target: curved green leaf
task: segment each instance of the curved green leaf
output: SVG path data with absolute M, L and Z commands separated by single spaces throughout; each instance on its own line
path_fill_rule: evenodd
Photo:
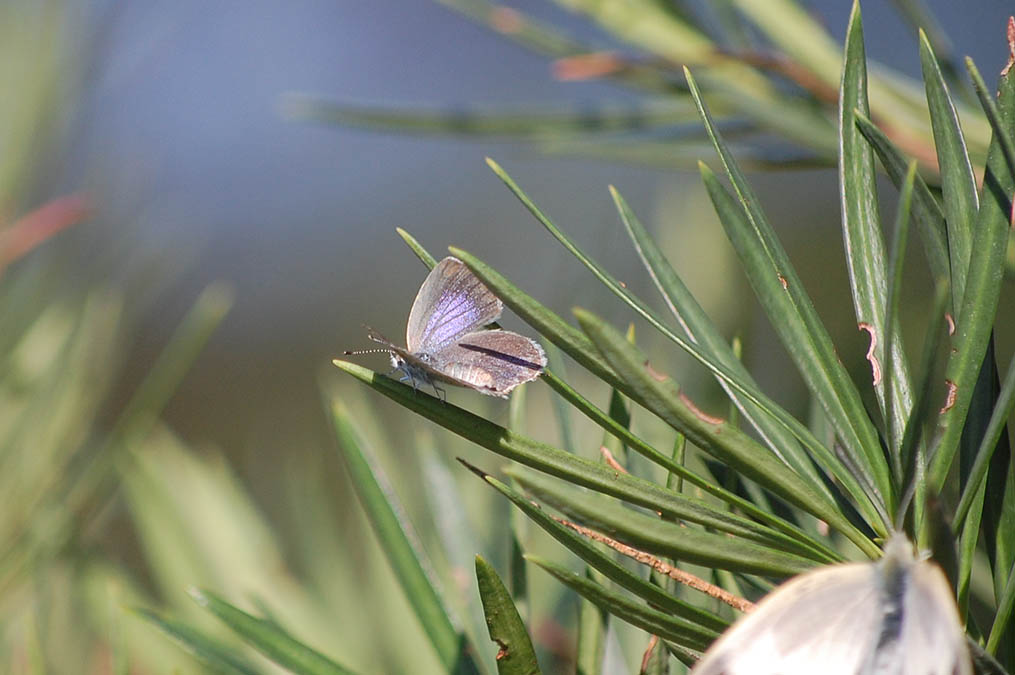
M 908 238 L 913 189 L 918 164 L 914 161 L 910 165 L 900 195 L 891 251 L 887 267 L 888 276 L 888 286 L 886 290 L 886 312 L 883 322 L 884 326 L 896 326 L 898 314 L 906 249 Z M 889 448 L 897 483 L 903 490 L 906 486 L 902 482 L 903 472 L 902 445 L 908 424 L 912 417 L 912 407 L 905 411 L 906 420 L 901 430 L 889 426 Z M 884 351 L 886 361 L 884 371 L 886 378 L 892 379 L 897 371 L 893 366 L 896 353 L 894 342 L 896 331 L 889 331 L 886 336 Z M 894 397 L 895 387 L 890 383 L 884 387 L 885 395 L 885 406 L 889 419 L 895 419 L 899 404 Z
M 925 33 L 920 30 L 920 56 L 942 185 L 942 202 L 946 216 L 953 292 L 960 299 L 964 293 L 973 235 L 972 229 L 978 208 L 978 201 L 976 180 L 958 117 L 936 57 Z
M 405 230 L 399 227 L 395 229 L 397 233 L 410 248 L 413 252 L 428 269 L 432 269 L 438 262 L 414 237 Z
M 954 523 L 956 527 L 960 526 L 967 516 L 975 494 L 984 484 L 992 455 L 997 446 L 1009 418 L 1015 408 L 1015 359 L 1012 359 L 1009 365 L 987 428 L 979 446 L 974 463 L 970 470 L 958 505 L 955 510 Z
M 902 339 L 896 324 L 885 325 L 888 282 L 885 249 L 880 220 L 876 176 L 873 153 L 855 124 L 854 110 L 869 116 L 866 57 L 864 48 L 862 22 L 859 3 L 854 3 L 846 37 L 839 105 L 839 154 L 840 196 L 844 245 L 858 327 L 867 331 L 871 349 L 868 357 L 873 372 L 871 382 L 883 417 L 889 429 L 888 435 L 896 444 L 901 441 L 912 404 L 911 384 Z M 880 446 L 865 447 L 876 483 L 890 513 L 895 507 L 894 489 L 883 482 L 888 469 Z M 890 360 L 886 355 L 885 348 L 890 342 L 894 347 Z M 893 410 L 888 412 L 886 400 L 890 396 L 894 403 Z M 898 445 L 889 448 L 891 454 L 897 457 Z M 885 391 L 886 382 L 895 388 L 890 394 Z M 889 360 L 894 370 L 890 375 L 886 371 Z
M 499 675 L 530 675 L 540 673 L 535 653 L 529 636 L 508 591 L 494 569 L 481 557 L 477 555 L 475 560 L 477 580 L 490 637 L 499 647 L 496 659 Z
M 610 623 L 610 614 L 606 611 L 582 597 L 579 607 L 577 633 L 575 651 L 575 675 L 601 675 L 603 668 L 603 662 L 606 652 L 606 645 Z M 590 581 L 597 581 L 598 577 L 596 572 L 590 567 L 586 567 L 585 574 Z
M 998 102 L 994 101 L 991 91 L 986 85 L 980 73 L 971 58 L 966 57 L 966 66 L 974 84 L 974 88 L 990 125 L 993 134 L 992 143 L 995 139 L 1000 145 L 1000 149 L 1006 160 L 1009 171 L 1015 173 L 1015 139 L 1012 134 L 1010 123 L 1006 123 L 1007 112 L 1002 112 Z M 1002 86 L 1005 80 L 1010 79 L 1011 75 L 1010 70 L 1002 79 Z
M 904 472 L 900 484 L 905 490 L 913 489 L 915 505 L 915 530 L 919 536 L 924 532 L 922 518 L 927 499 L 927 488 L 924 475 L 926 458 L 926 452 L 920 441 L 926 433 L 925 427 L 929 426 L 929 414 L 932 394 L 935 390 L 932 380 L 939 373 L 935 367 L 939 362 L 941 347 L 946 339 L 947 313 L 950 302 L 950 289 L 944 282 L 936 286 L 920 361 L 914 406 L 903 437 L 899 452 Z
M 950 267 L 945 218 L 940 205 L 923 178 L 918 173 L 915 179 L 912 210 L 915 222 L 920 225 L 919 230 L 930 272 L 937 282 L 950 282 Z M 903 154 L 879 128 L 859 111 L 854 111 L 855 123 L 879 158 L 887 174 L 897 189 L 901 190 L 907 171 L 907 161 Z
M 1007 582 L 998 599 L 995 623 L 992 626 L 985 646 L 987 653 L 996 654 L 999 647 L 1001 638 L 1005 635 L 1015 613 L 1015 565 L 1008 572 Z

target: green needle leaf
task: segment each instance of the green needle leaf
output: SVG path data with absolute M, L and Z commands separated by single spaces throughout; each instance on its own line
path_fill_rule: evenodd
M 718 633 L 728 627 L 729 622 L 696 606 L 683 601 L 656 585 L 633 573 L 594 545 L 592 541 L 558 522 L 537 504 L 502 482 L 474 467 L 465 466 L 506 497 L 539 526 L 605 577 L 651 604 L 669 613 L 677 615 Z
M 795 473 L 772 455 L 760 449 L 757 443 L 719 418 L 712 418 L 696 408 L 679 390 L 669 378 L 650 370 L 645 356 L 614 329 L 590 313 L 576 308 L 575 313 L 582 327 L 606 359 L 630 384 L 646 407 L 705 451 L 731 468 L 764 486 L 776 494 L 823 520 L 846 536 L 871 557 L 877 557 L 878 549 L 844 517 L 836 505 L 817 493 Z
M 1008 572 L 1007 582 L 998 600 L 996 619 L 992 627 L 986 643 L 986 651 L 991 654 L 996 654 L 1001 640 L 1010 624 L 1015 611 L 1015 565 Z
M 1015 189 L 1015 178 L 1005 149 L 1007 130 L 1015 126 L 1015 73 L 1011 71 L 1001 77 L 999 87 L 998 120 L 991 118 L 995 133 L 989 148 L 979 210 L 974 228 L 974 237 L 965 291 L 958 314 L 952 352 L 946 367 L 949 396 L 939 418 L 943 431 L 928 472 L 929 484 L 933 492 L 940 493 L 953 462 L 992 335 L 1004 273 L 1004 256 L 1009 236 L 1012 200 Z
M 643 605 L 619 594 L 608 590 L 582 576 L 551 562 L 529 555 L 527 559 L 540 567 L 587 599 L 619 618 L 650 633 L 694 649 L 703 650 L 715 639 L 715 634 L 696 625 L 673 617 Z
M 910 165 L 900 196 L 896 221 L 894 238 L 888 264 L 889 279 L 886 293 L 887 299 L 886 313 L 883 325 L 894 326 L 898 315 L 906 246 L 908 241 L 909 223 L 914 181 L 918 165 L 913 161 Z M 906 410 L 907 419 L 901 430 L 889 427 L 889 445 L 894 471 L 898 481 L 902 480 L 903 470 L 901 448 L 908 420 L 912 419 L 911 410 Z M 894 378 L 894 343 L 895 331 L 889 331 L 884 349 L 886 357 L 885 378 Z M 899 403 L 894 397 L 894 387 L 885 386 L 885 405 L 889 418 L 894 418 Z
M 508 591 L 494 569 L 481 556 L 476 556 L 476 575 L 490 637 L 499 647 L 496 659 L 499 675 L 531 675 L 541 673 L 534 650 L 528 634 Z
M 889 428 L 889 438 L 901 441 L 912 404 L 911 385 L 901 337 L 897 325 L 885 325 L 887 296 L 886 258 L 879 213 L 875 166 L 872 151 L 855 124 L 854 111 L 870 116 L 867 89 L 867 72 L 861 15 L 858 3 L 854 3 L 846 37 L 839 105 L 840 180 L 843 236 L 857 325 L 868 333 L 870 348 L 868 355 L 872 372 L 872 383 L 882 414 Z M 890 512 L 894 507 L 894 497 L 881 481 L 887 470 L 880 446 L 867 446 L 866 455 L 873 468 L 875 479 Z M 890 360 L 884 351 L 889 343 L 895 347 Z M 890 397 L 894 401 L 893 410 L 888 412 L 885 400 Z M 894 370 L 891 374 L 885 372 L 889 360 Z M 891 393 L 886 392 L 887 382 L 895 387 Z M 899 449 L 895 446 L 889 449 L 894 453 Z
M 650 553 L 691 563 L 735 571 L 772 576 L 790 576 L 814 568 L 813 562 L 781 549 L 716 533 L 706 532 L 634 510 L 611 498 L 586 490 L 580 490 L 563 482 L 518 466 L 506 468 L 506 473 L 520 483 L 527 491 L 580 523 L 619 541 Z
M 340 449 L 351 478 L 351 482 L 391 566 L 441 662 L 449 672 L 474 672 L 478 669 L 464 649 L 465 638 L 456 627 L 428 572 L 430 567 L 394 494 L 386 485 L 380 467 L 365 448 L 351 422 L 347 410 L 336 399 L 331 406 L 332 420 Z
M 818 554 L 814 559 L 826 562 L 836 562 L 842 560 L 834 550 L 815 540 L 795 526 L 734 493 L 691 471 L 671 456 L 662 453 L 598 408 L 551 372 L 544 372 L 543 379 L 550 387 L 605 430 L 619 439 L 630 449 L 664 468 L 679 481 L 685 480 L 690 484 L 740 510 L 745 514 L 788 535 L 798 542 L 805 543 L 809 550 Z
M 814 459 L 840 482 L 872 527 L 879 523 L 890 523 L 891 519 L 880 500 L 876 498 L 876 489 L 868 472 L 854 465 L 855 475 L 837 455 L 832 455 L 821 443 L 806 443 L 806 436 L 798 435 L 812 452 Z M 792 318 L 797 316 L 792 308 L 785 306 L 787 292 L 792 286 L 793 282 L 786 278 L 787 287 L 783 287 L 777 276 L 775 289 L 765 281 L 764 296 L 773 307 L 772 311 L 775 316 L 783 316 L 787 324 L 782 330 L 784 343 L 797 346 L 789 348 L 791 354 L 809 349 L 808 332 L 801 323 Z M 709 169 L 701 164 L 701 174 L 720 219 L 729 231 L 747 226 L 743 221 L 744 212 Z M 823 378 L 813 372 L 810 377 L 815 382 L 815 386 L 829 387 L 831 377 Z M 848 455 L 855 465 L 859 464 L 865 458 Z M 809 357 L 799 356 L 797 360 L 799 369 L 802 362 L 813 360 Z M 836 358 L 836 366 L 833 370 L 843 368 Z M 834 391 L 828 390 L 828 396 L 835 398 Z M 792 339 L 797 339 L 796 344 L 788 341 Z M 823 347 L 818 347 L 813 351 L 821 351 Z
M 885 535 L 891 523 L 885 507 L 890 496 L 891 482 L 877 433 L 864 407 L 858 391 L 838 358 L 831 340 L 778 239 L 760 208 L 758 200 L 717 130 L 692 74 L 685 68 L 685 76 L 703 121 L 737 196 L 739 207 L 736 212 L 722 199 L 728 195 L 706 166 L 700 165 L 702 174 L 729 238 L 740 257 L 753 288 L 809 388 L 822 405 L 854 463 L 861 464 L 872 482 L 874 514 L 853 488 L 849 491 L 878 534 Z
M 642 131 L 684 124 L 694 116 L 693 108 L 686 100 L 674 99 L 637 106 L 601 105 L 592 110 L 578 109 L 546 109 L 524 108 L 511 111 L 482 107 L 400 110 L 393 107 L 364 106 L 334 101 L 303 94 L 291 94 L 283 102 L 283 111 L 290 117 L 300 121 L 360 128 L 371 130 L 433 136 L 498 136 L 530 139 L 553 138 L 572 138 L 579 134 L 611 134 Z
M 193 589 L 190 592 L 195 602 L 210 611 L 253 647 L 275 662 L 293 672 L 303 675 L 349 675 L 353 672 L 336 663 L 327 657 L 290 636 L 272 621 L 256 617 L 226 602 L 210 592 Z
M 952 286 L 957 297 L 963 297 L 973 235 L 972 229 L 978 208 L 978 201 L 976 180 L 958 117 L 936 57 L 925 33 L 920 30 L 920 56 L 939 167 L 942 181 L 943 205 L 946 216 L 952 275 Z
M 757 389 L 757 385 L 746 368 L 736 356 L 728 343 L 702 309 L 618 191 L 611 186 L 610 190 L 624 225 L 638 253 L 671 312 L 691 339 L 701 347 L 703 352 L 751 387 Z M 749 420 L 770 449 L 802 475 L 808 476 L 813 484 L 827 492 L 813 465 L 794 436 L 762 407 L 745 398 L 722 378 L 716 378 L 745 418 Z
M 414 237 L 402 228 L 396 228 L 397 233 L 410 248 L 413 252 L 428 269 L 435 267 L 438 262 Z
M 163 616 L 156 612 L 145 608 L 135 608 L 134 613 L 151 623 L 212 669 L 225 674 L 250 675 L 257 675 L 261 672 L 239 654 L 237 650 L 224 645 L 218 640 L 196 629 L 184 622 Z
M 335 359 L 335 365 L 398 403 L 461 436 L 504 457 L 549 474 L 641 506 L 666 513 L 671 517 L 705 525 L 721 531 L 754 537 L 764 541 L 774 538 L 782 541 L 786 537 L 762 525 L 719 509 L 701 500 L 678 494 L 650 481 L 627 474 L 620 474 L 606 465 L 579 457 L 511 431 L 470 412 L 415 390 L 411 387 L 352 363 Z
M 967 515 L 975 494 L 984 484 L 992 455 L 998 444 L 1008 419 L 1015 408 L 1015 358 L 1010 363 L 986 431 L 979 446 L 974 463 L 970 471 L 954 516 L 954 523 L 957 528 L 964 521 Z
M 1002 111 L 999 103 L 994 100 L 991 90 L 987 87 L 972 58 L 966 57 L 966 66 L 973 81 L 975 90 L 989 122 L 996 141 L 1000 142 L 1000 148 L 1006 160 L 1009 171 L 1015 173 L 1015 140 L 1012 135 L 1010 121 L 1005 119 L 1010 116 L 1010 112 Z M 1002 79 L 1002 85 L 1011 79 L 1011 70 Z
M 940 205 L 923 178 L 918 173 L 915 179 L 912 210 L 915 222 L 920 225 L 919 230 L 930 270 L 937 282 L 949 283 L 951 273 L 950 268 L 945 217 Z M 901 191 L 907 171 L 907 161 L 903 154 L 879 128 L 859 111 L 854 111 L 855 123 L 878 156 L 886 172 L 897 189 Z

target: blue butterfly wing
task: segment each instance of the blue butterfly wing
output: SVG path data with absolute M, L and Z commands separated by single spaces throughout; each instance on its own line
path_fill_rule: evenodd
M 430 271 L 419 290 L 410 311 L 406 334 L 406 343 L 408 351 L 414 354 L 425 353 L 432 354 L 454 343 L 459 338 L 497 320 L 502 313 L 503 305 L 461 261 L 452 257 L 446 257 Z

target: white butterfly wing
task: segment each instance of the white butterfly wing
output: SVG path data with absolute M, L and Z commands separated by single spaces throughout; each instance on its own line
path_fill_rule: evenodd
M 748 614 L 732 626 L 706 653 L 691 672 L 697 675 L 857 675 L 866 657 L 876 647 L 881 618 L 876 566 L 870 564 L 859 563 L 832 566 L 813 571 L 792 579 L 769 594 Z
M 972 668 L 963 630 L 961 626 L 950 587 L 942 571 L 935 565 L 926 561 L 914 563 L 903 598 L 903 613 L 904 619 L 899 640 L 903 661 L 902 675 L 971 675 Z
M 824 675 L 971 675 L 972 667 L 952 594 L 941 570 L 931 562 L 914 560 L 912 545 L 901 534 L 888 541 L 882 561 L 831 566 L 799 576 L 775 590 L 722 636 L 691 671 L 696 675 L 802 675 L 809 672 Z
M 433 353 L 453 343 L 459 338 L 497 320 L 502 313 L 503 304 L 460 260 L 449 256 L 440 261 L 430 272 L 419 289 L 410 311 L 406 332 L 406 346 L 410 353 Z

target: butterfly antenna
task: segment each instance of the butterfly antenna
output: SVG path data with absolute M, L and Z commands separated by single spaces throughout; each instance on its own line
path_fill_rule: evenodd
M 368 339 L 379 343 L 389 345 L 393 343 L 378 331 L 367 325 L 363 323 L 363 326 L 366 330 Z
M 369 326 L 364 324 L 363 326 L 367 331 L 367 335 L 370 340 L 386 345 L 391 345 L 393 344 L 381 334 Z M 347 350 L 342 353 L 345 355 L 361 355 L 366 354 L 391 353 L 391 349 L 381 348 L 375 348 L 364 350 Z

